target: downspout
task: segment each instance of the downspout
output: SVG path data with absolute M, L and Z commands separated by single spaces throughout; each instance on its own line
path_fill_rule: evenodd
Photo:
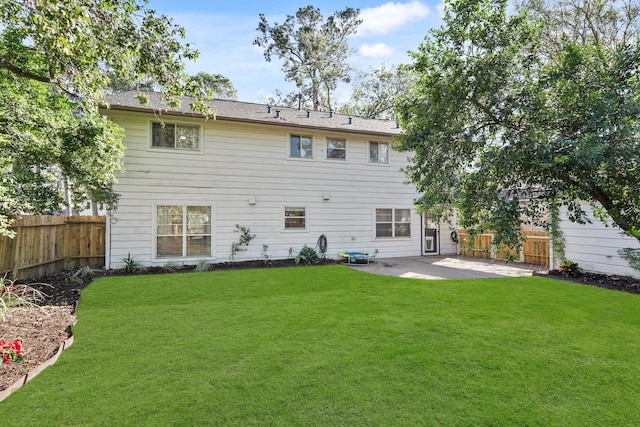
M 105 248 L 105 263 L 104 270 L 111 270 L 111 243 L 112 239 L 111 234 L 111 224 L 112 218 L 110 212 L 107 212 L 106 223 L 106 228 L 105 233 L 106 237 Z

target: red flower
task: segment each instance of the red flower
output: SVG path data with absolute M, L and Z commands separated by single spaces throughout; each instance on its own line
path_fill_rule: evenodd
M 19 340 L 14 340 L 12 347 L 12 350 L 14 350 L 18 356 L 19 355 L 22 353 L 22 340 L 18 339 Z
M 9 363 L 11 362 L 11 358 L 9 354 L 7 353 L 6 352 L 3 356 L 3 363 Z

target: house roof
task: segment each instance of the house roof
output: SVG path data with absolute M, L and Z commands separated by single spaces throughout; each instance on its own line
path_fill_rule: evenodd
M 222 120 L 264 124 L 280 126 L 291 126 L 341 132 L 358 133 L 382 136 L 391 136 L 399 134 L 401 130 L 395 121 L 373 119 L 319 111 L 309 111 L 283 107 L 270 107 L 264 104 L 251 103 L 225 100 L 213 100 L 208 103 L 216 113 L 216 120 Z M 173 107 L 162 101 L 159 93 L 138 91 L 134 90 L 111 95 L 106 98 L 107 107 L 113 110 L 120 110 L 146 112 L 154 112 L 174 116 L 203 117 L 201 113 L 194 112 L 190 107 L 192 99 L 188 97 L 181 97 L 179 107 Z M 141 105 L 137 97 L 140 93 L 148 96 L 150 102 L 145 105 Z

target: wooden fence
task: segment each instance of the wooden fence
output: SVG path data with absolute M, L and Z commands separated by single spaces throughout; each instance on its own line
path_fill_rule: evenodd
M 14 238 L 0 237 L 0 276 L 7 274 L 14 279 L 27 279 L 46 276 L 67 268 L 76 268 L 87 266 L 94 268 L 102 268 L 105 264 L 105 242 L 106 220 L 104 216 L 23 216 L 16 220 L 11 228 L 16 232 Z
M 519 251 L 511 250 L 510 253 L 516 261 L 532 264 L 550 266 L 550 244 L 549 233 L 545 231 L 526 231 L 524 244 Z M 463 230 L 459 230 L 458 233 L 460 240 L 460 251 L 461 255 L 492 259 L 500 259 L 505 260 L 509 258 L 509 252 L 499 250 L 493 246 L 493 233 L 485 233 L 478 235 L 474 241 L 470 242 L 468 233 Z

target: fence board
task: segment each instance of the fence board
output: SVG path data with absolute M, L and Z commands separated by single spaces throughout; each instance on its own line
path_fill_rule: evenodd
M 548 231 L 524 231 L 525 240 L 521 248 L 508 250 L 500 248 L 496 249 L 493 245 L 493 233 L 486 233 L 478 235 L 474 241 L 470 241 L 468 233 L 464 230 L 459 230 L 458 234 L 460 238 L 460 254 L 462 255 L 483 258 L 493 258 L 501 260 L 505 260 L 509 258 L 509 253 L 515 259 L 531 264 L 542 265 L 549 266 L 550 250 L 550 243 Z
M 13 278 L 25 279 L 45 276 L 66 268 L 87 266 L 95 268 L 104 266 L 105 256 L 105 241 L 106 221 L 104 216 L 23 216 L 16 220 L 12 227 L 16 234 L 14 238 L 0 237 L 0 274 L 10 273 Z

